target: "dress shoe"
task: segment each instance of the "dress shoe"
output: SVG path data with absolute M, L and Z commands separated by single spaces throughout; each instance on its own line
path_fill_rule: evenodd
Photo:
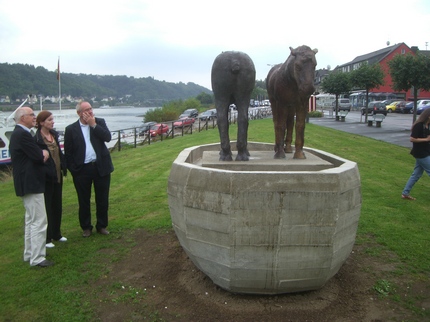
M 109 233 L 108 229 L 107 231 L 106 228 L 99 228 L 101 229 L 97 229 L 97 232 L 100 234 L 104 235 L 108 235 Z
M 64 237 L 61 237 L 58 241 L 62 242 L 66 242 L 67 240 L 67 238 L 63 236 Z
M 90 237 L 92 233 L 92 231 L 88 229 L 86 230 L 84 230 L 82 236 L 85 237 Z
M 47 267 L 55 265 L 53 264 L 55 263 L 47 260 L 45 260 L 36 265 L 36 266 L 43 267 Z
M 50 243 L 46 243 L 46 248 L 51 248 L 55 247 L 55 246 L 51 241 Z

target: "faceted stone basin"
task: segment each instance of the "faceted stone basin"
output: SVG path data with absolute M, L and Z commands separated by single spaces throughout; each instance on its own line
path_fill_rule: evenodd
M 191 147 L 182 151 L 173 163 L 168 184 L 168 200 L 173 226 L 181 245 L 193 263 L 217 285 L 231 292 L 258 294 L 278 294 L 319 289 L 337 272 L 348 257 L 354 245 L 361 207 L 361 184 L 357 164 L 320 150 L 305 148 L 307 160 L 292 159 L 292 154 L 283 160 L 273 159 L 273 144 L 249 142 L 250 162 L 218 162 L 220 145 L 214 144 Z

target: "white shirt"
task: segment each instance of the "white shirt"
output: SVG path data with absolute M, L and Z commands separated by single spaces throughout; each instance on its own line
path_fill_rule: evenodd
M 93 147 L 90 140 L 90 126 L 88 125 L 82 124 L 80 120 L 79 121 L 84 138 L 86 147 L 85 158 L 84 163 L 87 163 L 96 161 L 97 156 Z

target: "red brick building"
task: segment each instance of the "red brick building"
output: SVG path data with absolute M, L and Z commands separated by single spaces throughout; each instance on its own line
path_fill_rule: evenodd
M 393 99 L 397 98 L 409 101 L 414 99 L 412 90 L 397 92 L 393 90 L 392 85 L 393 84 L 389 70 L 388 62 L 393 59 L 394 55 L 400 54 L 404 55 L 410 53 L 415 54 L 419 51 L 417 47 L 410 48 L 404 43 L 402 43 L 391 46 L 387 46 L 387 47 L 374 52 L 358 56 L 352 61 L 342 65 L 337 66 L 334 71 L 342 70 L 344 72 L 349 72 L 359 68 L 362 63 L 366 62 L 370 65 L 377 63 L 380 65 L 385 74 L 384 80 L 384 84 L 378 88 L 373 89 L 369 91 L 370 100 L 378 100 Z M 365 95 L 365 91 L 355 91 L 350 96 L 354 106 L 360 106 Z M 418 93 L 418 99 L 430 99 L 430 92 L 420 90 Z

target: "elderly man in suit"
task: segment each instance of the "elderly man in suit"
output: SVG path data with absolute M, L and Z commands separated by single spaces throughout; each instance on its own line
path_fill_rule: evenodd
M 37 144 L 30 131 L 36 125 L 36 116 L 32 109 L 28 107 L 22 107 L 16 110 L 14 117 L 16 125 L 10 139 L 9 150 L 10 150 L 13 170 L 13 178 L 16 195 L 22 198 L 25 209 L 25 229 L 24 252 L 24 261 L 29 261 L 30 265 L 44 267 L 53 266 L 53 262 L 46 260 L 46 242 L 47 216 L 45 206 L 44 197 L 46 173 L 44 163 L 48 160 L 49 156 L 48 150 L 42 150 Z
M 83 237 L 90 237 L 92 232 L 90 199 L 92 186 L 94 185 L 94 189 L 96 205 L 96 231 L 104 236 L 110 233 L 107 229 L 108 223 L 109 192 L 110 186 L 111 173 L 114 169 L 110 154 L 105 144 L 111 140 L 111 134 L 104 119 L 95 117 L 90 103 L 84 101 L 77 104 L 76 109 L 80 119 L 65 128 L 64 145 L 67 167 L 72 175 L 79 202 L 79 217 L 80 225 L 83 231 Z

